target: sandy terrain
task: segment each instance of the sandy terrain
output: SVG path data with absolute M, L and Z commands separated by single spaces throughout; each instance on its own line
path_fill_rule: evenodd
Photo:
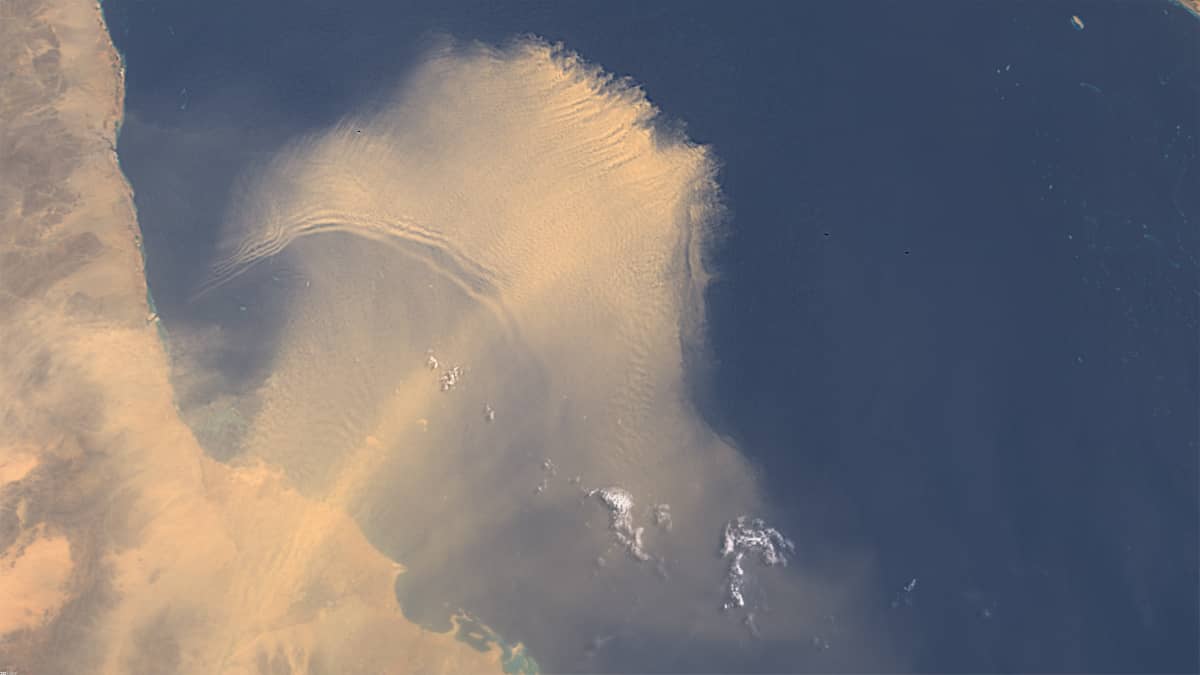
M 135 213 L 113 149 L 121 111 L 123 74 L 96 5 L 82 0 L 13 0 L 3 5 L 0 45 L 8 78 L 0 90 L 0 567 L 0 669 L 23 673 L 476 672 L 498 668 L 499 654 L 475 650 L 448 635 L 425 632 L 399 614 L 392 587 L 401 568 L 373 548 L 341 508 L 301 496 L 278 472 L 257 461 L 234 467 L 209 460 L 178 416 L 168 378 L 168 363 L 147 305 Z

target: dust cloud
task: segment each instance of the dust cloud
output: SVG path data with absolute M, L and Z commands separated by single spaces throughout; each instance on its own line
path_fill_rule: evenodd
M 483 672 L 549 670 L 721 671 L 835 669 L 804 646 L 840 636 L 861 647 L 840 653 L 837 669 L 880 669 L 884 649 L 855 638 L 860 569 L 815 574 L 804 565 L 805 540 L 787 541 L 741 454 L 710 431 L 692 406 L 689 379 L 704 356 L 705 254 L 724 222 L 712 153 L 669 130 L 641 91 L 558 47 L 527 39 L 499 48 L 447 43 L 431 53 L 400 86 L 327 131 L 301 137 L 240 181 L 211 280 L 196 293 L 194 322 L 163 326 L 147 291 L 137 217 L 114 151 L 122 110 L 124 71 L 95 4 L 70 0 L 19 0 L 7 7 L 0 34 L 13 73 L 0 97 L 0 151 L 0 199 L 0 669 L 28 672 Z M 234 337 L 269 355 L 262 376 L 236 390 L 216 362 L 188 356 Z M 205 303 L 226 304 L 244 292 L 263 302 L 234 311 L 272 317 L 270 329 L 256 335 L 201 325 Z M 179 382 L 201 383 L 205 396 L 181 395 Z
M 254 415 L 234 456 L 279 467 L 305 496 L 350 512 L 376 547 L 410 569 L 396 588 L 407 615 L 433 628 L 448 628 L 448 616 L 463 608 L 528 645 L 543 664 L 556 669 L 736 669 L 752 667 L 763 644 L 794 645 L 829 629 L 828 620 L 846 600 L 846 580 L 803 578 L 791 568 L 731 565 L 719 555 L 725 524 L 764 511 L 753 470 L 736 450 L 712 433 L 694 409 L 687 374 L 694 354 L 704 354 L 705 256 L 724 223 L 713 152 L 670 130 L 639 87 L 601 71 L 560 46 L 525 38 L 502 48 L 446 43 L 433 50 L 396 91 L 325 131 L 298 139 L 244 178 L 225 225 L 222 252 L 196 302 L 205 302 L 233 288 L 270 284 L 275 305 L 284 307 L 266 380 L 253 396 Z

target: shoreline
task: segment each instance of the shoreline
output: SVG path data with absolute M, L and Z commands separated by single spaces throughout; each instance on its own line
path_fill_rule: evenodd
M 20 584 L 0 585 L 0 669 L 21 672 L 257 672 L 262 665 L 299 672 L 320 668 L 342 672 L 474 672 L 502 670 L 500 648 L 479 652 L 450 636 L 432 635 L 404 618 L 392 589 L 403 568 L 375 549 L 346 512 L 300 495 L 276 469 L 260 462 L 220 463 L 206 455 L 176 409 L 164 332 L 154 315 L 132 187 L 121 167 L 116 145 L 124 118 L 125 63 L 108 34 L 101 3 L 75 0 L 33 0 L 7 16 L 0 37 L 19 48 L 11 70 L 9 107 L 0 114 L 17 142 L 9 149 L 26 170 L 0 174 L 0 189 L 16 197 L 0 219 L 0 418 L 0 513 L 0 563 L 19 571 Z

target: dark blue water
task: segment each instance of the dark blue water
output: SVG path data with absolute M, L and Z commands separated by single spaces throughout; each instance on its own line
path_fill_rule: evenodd
M 545 2 L 331 3 L 140 2 L 107 0 L 104 12 L 128 66 L 127 121 L 118 150 L 136 193 L 154 292 L 164 318 L 184 320 L 183 300 L 202 271 L 235 173 L 300 131 L 325 125 L 396 78 L 437 32 L 497 42 L 527 32 L 562 41 L 585 58 L 642 83 L 653 101 L 722 159 L 721 182 L 733 214 L 731 235 L 716 255 L 721 279 L 708 294 L 716 367 L 697 393 L 709 419 L 758 464 L 809 565 L 842 549 L 868 550 L 878 559 L 877 601 L 897 639 L 913 644 L 914 658 L 896 669 L 930 671 L 1197 671 L 1198 619 L 1198 396 L 1200 21 L 1167 2 L 909 3 L 569 3 Z M 795 668 L 783 652 L 767 669 Z M 913 593 L 897 595 L 912 578 L 920 580 Z M 638 654 L 622 665 L 638 671 Z

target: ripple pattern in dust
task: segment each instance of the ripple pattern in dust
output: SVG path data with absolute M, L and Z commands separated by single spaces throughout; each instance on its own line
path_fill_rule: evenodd
M 254 281 L 257 264 L 268 258 L 306 281 L 290 289 L 269 376 L 258 392 L 241 454 L 281 466 L 306 494 L 350 509 L 376 546 L 407 566 L 416 583 L 399 584 L 406 612 L 468 610 L 524 643 L 549 667 L 586 667 L 580 648 L 616 624 L 647 636 L 677 633 L 719 642 L 739 638 L 719 611 L 726 568 L 712 547 L 729 518 L 762 509 L 753 475 L 737 451 L 713 435 L 693 409 L 685 381 L 685 355 L 703 352 L 704 254 L 723 220 L 712 152 L 662 128 L 658 112 L 638 87 L 606 74 L 559 47 L 527 39 L 502 48 L 452 45 L 435 50 L 400 88 L 327 130 L 297 140 L 244 181 L 226 226 L 223 253 L 202 296 Z M 643 512 L 624 514 L 629 522 L 657 522 L 654 505 L 671 504 L 671 527 L 621 531 L 634 554 L 600 570 L 595 563 L 613 543 L 609 513 L 577 485 L 620 485 Z M 543 474 L 551 464 L 575 479 L 575 487 Z M 778 631 L 789 631 L 787 602 L 780 602 Z

